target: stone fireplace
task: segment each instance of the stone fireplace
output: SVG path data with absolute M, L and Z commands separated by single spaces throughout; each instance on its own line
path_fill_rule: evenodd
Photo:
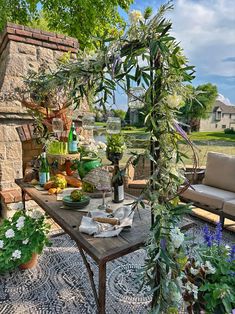
M 66 52 L 71 51 L 71 58 L 75 58 L 78 47 L 78 42 L 76 39 L 62 35 L 30 28 L 25 26 L 8 23 L 5 29 L 0 36 L 0 188 L 2 201 L 7 199 L 7 203 L 19 201 L 19 197 L 14 180 L 22 177 L 23 159 L 23 155 L 22 148 L 30 151 L 31 158 L 32 152 L 36 154 L 38 148 L 33 139 L 28 138 L 24 144 L 21 140 L 16 128 L 32 122 L 32 117 L 28 114 L 26 109 L 22 107 L 21 102 L 16 96 L 15 89 L 23 86 L 23 79 L 27 74 L 29 70 L 37 71 L 39 67 L 42 63 L 47 64 L 53 69 L 56 65 L 56 61 Z

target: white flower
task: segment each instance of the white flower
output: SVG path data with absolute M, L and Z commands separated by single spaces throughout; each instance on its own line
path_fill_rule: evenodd
M 130 20 L 132 24 L 136 24 L 140 21 L 143 21 L 144 19 L 142 14 L 141 11 L 137 10 L 134 10 L 130 12 L 129 17 Z
M 35 210 L 31 213 L 31 217 L 34 219 L 38 219 L 42 217 L 43 215 L 40 211 L 36 210 Z
M 96 145 L 92 143 L 90 145 L 86 147 L 86 151 L 89 152 L 91 152 L 98 153 L 98 149 Z
M 225 254 L 230 255 L 231 247 L 229 245 L 225 245 L 225 248 L 227 251 L 227 253 Z
M 199 270 L 192 267 L 190 269 L 191 274 L 195 276 L 198 274 L 199 274 Z
M 198 297 L 198 287 L 192 283 L 188 281 L 185 286 L 185 291 L 186 289 L 189 293 L 193 293 L 194 299 L 197 299 Z
M 18 223 L 22 223 L 23 222 L 24 224 L 25 218 L 24 216 L 20 216 L 17 221 L 17 225 Z
M 176 227 L 170 231 L 170 235 L 173 245 L 175 248 L 179 248 L 183 242 L 184 240 L 184 235 L 180 230 L 178 227 Z
M 20 250 L 16 250 L 12 253 L 12 257 L 15 259 L 20 259 L 21 257 L 21 251 Z
M 22 229 L 24 225 L 24 221 L 21 220 L 20 222 L 17 222 L 16 227 L 19 231 L 20 230 Z
M 8 238 L 13 238 L 15 235 L 15 233 L 13 229 L 8 229 L 5 233 L 5 237 Z
M 81 135 L 78 135 L 78 140 L 81 142 L 85 141 L 85 137 Z
M 182 102 L 182 97 L 180 95 L 174 94 L 172 95 L 168 95 L 166 98 L 167 104 L 172 108 L 177 108 Z
M 206 274 L 213 274 L 217 271 L 216 270 L 211 264 L 209 261 L 206 261 L 204 265 L 204 269 Z
M 2 249 L 4 245 L 4 241 L 2 240 L 0 240 L 0 249 Z
M 104 143 L 100 141 L 97 143 L 98 150 L 99 149 L 106 150 L 107 145 Z
M 26 245 L 29 241 L 29 239 L 26 239 L 21 242 Z

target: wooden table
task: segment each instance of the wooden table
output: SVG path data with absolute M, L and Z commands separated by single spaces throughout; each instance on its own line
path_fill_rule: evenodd
M 119 236 L 111 238 L 95 238 L 86 234 L 79 232 L 79 226 L 83 215 L 87 215 L 84 212 L 68 210 L 62 208 L 62 201 L 57 201 L 55 195 L 48 195 L 47 191 L 40 191 L 31 185 L 27 184 L 20 179 L 15 180 L 22 190 L 22 198 L 25 209 L 25 195 L 27 194 L 53 219 L 76 243 L 80 252 L 88 272 L 97 306 L 97 312 L 100 314 L 105 314 L 106 277 L 106 263 L 132 252 L 135 251 L 144 245 L 148 235 L 150 226 L 150 209 L 139 209 L 139 214 L 136 212 L 134 216 L 132 228 L 127 231 L 122 231 Z M 96 289 L 94 282 L 92 269 L 85 256 L 85 252 L 92 257 L 98 266 L 99 274 L 98 292 Z M 93 204 L 91 199 L 91 204 L 88 205 L 89 207 Z M 121 207 L 122 203 L 117 205 Z M 100 204 L 102 202 L 100 198 Z
M 22 190 L 22 197 L 24 208 L 25 210 L 25 197 L 27 193 L 74 241 L 75 241 L 77 245 L 85 265 L 87 269 L 97 306 L 97 312 L 100 314 L 105 314 L 106 278 L 106 263 L 113 260 L 135 251 L 144 245 L 148 236 L 151 223 L 150 207 L 143 208 L 139 208 L 138 212 L 135 212 L 132 228 L 127 231 L 122 231 L 119 236 L 110 238 L 95 238 L 86 234 L 79 232 L 79 228 L 82 216 L 87 214 L 85 212 L 75 211 L 64 209 L 62 201 L 57 201 L 55 195 L 48 195 L 47 191 L 40 191 L 31 185 L 26 183 L 21 179 L 17 179 L 15 182 L 19 185 Z M 93 272 L 86 258 L 85 252 L 92 257 L 98 266 L 99 279 L 98 284 L 98 292 L 96 289 L 93 276 Z M 187 229 L 195 224 L 189 219 L 184 222 L 183 228 Z M 95 206 L 97 207 L 97 199 L 95 202 L 92 198 L 88 208 L 90 209 Z M 128 196 L 127 202 L 130 203 L 132 197 Z M 122 203 L 117 205 L 118 207 L 122 205 Z M 100 198 L 100 204 L 102 202 Z

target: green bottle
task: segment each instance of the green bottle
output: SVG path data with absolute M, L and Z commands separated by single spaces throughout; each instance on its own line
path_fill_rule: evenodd
M 76 154 L 78 152 L 78 148 L 77 146 L 78 142 L 77 139 L 77 135 L 75 127 L 75 123 L 73 121 L 68 137 L 68 150 L 69 154 Z
M 49 182 L 50 176 L 50 169 L 49 164 L 46 157 L 46 153 L 44 151 L 41 155 L 40 161 L 39 176 L 39 182 L 41 186 L 45 186 L 44 185 L 48 180 Z

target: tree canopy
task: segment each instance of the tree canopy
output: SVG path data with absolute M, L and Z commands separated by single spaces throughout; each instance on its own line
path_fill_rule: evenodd
M 184 106 L 180 110 L 182 114 L 180 118 L 189 124 L 191 120 L 196 119 L 204 119 L 208 117 L 211 111 L 213 105 L 215 101 L 218 94 L 217 87 L 216 85 L 212 85 L 211 83 L 207 83 L 207 84 L 200 85 L 196 87 L 190 86 L 187 87 L 192 90 L 196 96 L 196 98 L 189 100 L 186 101 Z
M 89 1 L 77 0 L 64 0 L 62 1 L 56 0 L 0 0 L 0 30 L 3 29 L 7 21 L 28 25 L 35 25 L 35 21 L 45 18 L 48 29 L 54 31 L 61 32 L 71 36 L 75 37 L 79 40 L 81 48 L 92 45 L 92 38 L 101 36 L 104 34 L 108 34 L 112 37 L 116 37 L 122 31 L 125 24 L 118 11 L 119 7 L 127 11 L 133 0 L 93 0 Z M 45 20 L 43 25 L 45 28 Z M 39 28 L 41 23 L 39 23 Z

